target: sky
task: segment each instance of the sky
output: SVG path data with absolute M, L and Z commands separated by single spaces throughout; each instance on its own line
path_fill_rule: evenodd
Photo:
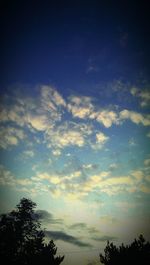
M 149 207 L 150 195 L 150 77 L 149 25 L 148 1 L 93 1 L 3 1 L 1 11 L 1 37 L 0 52 L 1 56 L 0 69 L 1 73 L 0 86 L 0 213 L 11 211 L 22 197 L 31 198 L 37 205 L 37 210 L 48 240 L 53 239 L 58 249 L 58 254 L 65 254 L 64 265 L 93 265 L 99 264 L 99 253 L 103 251 L 108 239 L 117 245 L 133 241 L 138 235 L 143 234 L 146 239 L 150 239 L 149 234 L 150 211 Z

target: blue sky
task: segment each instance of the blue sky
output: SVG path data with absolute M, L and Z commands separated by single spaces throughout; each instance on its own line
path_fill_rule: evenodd
M 87 3 L 60 1 L 31 4 L 27 2 L 23 4 L 16 1 L 9 5 L 3 4 L 3 10 L 2 21 L 3 25 L 1 49 L 2 60 L 1 67 L 1 76 L 0 151 L 1 162 L 0 169 L 0 182 L 1 212 L 6 212 L 12 209 L 22 197 L 28 197 L 37 203 L 38 210 L 43 226 L 47 228 L 47 238 L 53 238 L 58 247 L 58 251 L 66 256 L 63 264 L 99 264 L 99 252 L 103 250 L 107 240 L 111 240 L 117 244 L 131 241 L 141 233 L 148 239 L 150 214 L 149 209 L 150 183 L 150 112 L 149 67 L 148 63 L 149 53 L 148 17 L 145 0 L 140 4 L 129 3 L 112 5 L 112 2 L 103 4 L 99 1 L 87 1 Z

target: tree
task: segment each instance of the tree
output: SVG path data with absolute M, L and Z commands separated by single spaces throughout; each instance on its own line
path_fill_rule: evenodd
M 37 205 L 29 199 L 23 198 L 20 202 L 16 207 L 16 209 L 7 214 L 1 215 L 0 222 L 0 253 L 1 259 L 4 264 L 19 265 L 34 265 L 34 264 L 38 265 L 43 263 L 45 265 L 59 265 L 63 261 L 64 257 L 55 257 L 57 250 L 53 241 L 52 240 L 48 243 L 45 243 L 45 235 L 43 230 L 41 230 L 41 224 L 37 218 L 35 218 L 35 213 L 34 209 Z
M 104 250 L 105 255 L 100 254 L 100 260 L 102 264 L 109 265 L 121 265 L 119 264 L 126 265 L 134 264 L 139 265 L 148 265 L 150 261 L 150 242 L 146 242 L 143 236 L 141 235 L 140 234 L 139 238 L 134 240 L 130 245 L 126 245 L 126 247 L 123 243 L 121 246 L 117 247 L 112 243 L 107 242 L 107 244 Z

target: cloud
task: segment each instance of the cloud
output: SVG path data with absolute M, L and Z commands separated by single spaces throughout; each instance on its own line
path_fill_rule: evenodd
M 133 96 L 136 96 L 138 92 L 138 89 L 136 87 L 132 87 L 130 91 Z
M 41 93 L 42 99 L 45 104 L 44 106 L 45 106 L 47 110 L 56 110 L 57 106 L 61 106 L 65 107 L 66 105 L 66 103 L 62 96 L 58 93 L 56 89 L 51 86 L 43 85 L 41 87 Z
M 0 165 L 0 185 L 3 186 L 9 186 L 15 190 L 19 191 L 20 192 L 25 192 L 33 195 L 38 194 L 44 193 L 46 192 L 50 192 L 48 185 L 46 185 L 43 183 L 39 181 L 40 180 L 33 177 L 29 178 L 18 178 L 14 175 L 2 165 Z
M 104 147 L 104 146 L 109 139 L 110 138 L 103 133 L 101 132 L 96 132 L 95 137 L 96 138 L 94 143 L 90 142 L 92 143 L 90 144 L 93 149 L 98 150 Z
M 86 142 L 86 137 L 87 139 L 88 135 L 92 134 L 92 131 L 91 126 L 84 124 L 78 124 L 69 122 L 65 122 L 65 123 L 56 127 L 55 126 L 53 130 L 49 130 L 46 135 L 46 141 L 49 147 L 60 149 L 64 148 L 68 146 L 75 146 L 82 147 L 84 146 Z
M 131 171 L 128 175 L 116 176 L 112 176 L 110 171 L 102 171 L 97 174 L 91 174 L 91 176 L 86 176 L 82 170 L 76 170 L 68 175 L 64 174 L 65 175 L 54 174 L 54 175 L 46 173 L 38 173 L 36 177 L 37 181 L 44 181 L 44 180 L 48 181 L 49 189 L 51 193 L 51 196 L 56 197 L 62 197 L 67 200 L 79 200 L 90 195 L 90 193 L 101 192 L 105 193 L 109 195 L 113 195 L 124 192 L 132 193 L 141 191 L 141 185 L 145 185 L 145 181 L 147 177 L 142 170 L 137 170 Z M 147 189 L 142 188 L 142 191 L 148 192 Z
M 85 229 L 90 235 L 92 234 L 96 234 L 100 232 L 94 227 L 90 227 L 86 225 L 88 224 L 82 222 L 80 223 L 75 223 L 69 227 L 70 229 L 77 230 L 80 232 L 82 232 L 82 230 L 84 234 L 85 232 L 84 233 Z
M 100 221 L 103 221 L 106 225 L 106 223 L 110 224 L 111 222 L 111 224 L 114 223 L 118 222 L 118 221 L 115 217 L 106 215 L 100 217 Z
M 5 169 L 4 166 L 0 165 L 0 185 L 10 185 L 10 186 L 14 185 L 13 181 L 14 183 L 14 177 L 11 173 L 10 171 Z
M 100 132 L 98 133 L 96 133 L 96 143 L 103 145 L 104 144 L 108 141 L 109 137 L 104 134 L 105 133 Z
M 142 90 L 139 89 L 135 87 L 132 87 L 130 91 L 132 95 L 138 98 L 139 98 L 141 107 L 146 107 L 150 106 L 150 91 L 148 89 Z
M 130 111 L 126 109 L 125 109 L 121 111 L 120 114 L 120 120 L 124 120 L 129 119 L 134 123 L 138 125 L 139 124 L 141 124 L 145 126 L 149 126 L 150 124 L 150 117 L 149 115 L 145 115 L 145 116 L 139 113 L 132 111 Z
M 104 171 L 96 175 L 91 175 L 87 180 L 86 179 L 82 185 L 82 190 L 79 186 L 79 190 L 88 194 L 92 192 L 99 191 L 103 192 L 109 195 L 114 195 L 120 192 L 137 192 L 141 190 L 141 186 L 144 180 L 144 174 L 143 172 L 139 170 L 134 170 L 136 171 L 132 171 L 129 175 L 125 176 L 111 176 L 110 172 L 108 171 Z M 149 190 L 145 190 L 146 193 Z M 144 188 L 143 191 L 144 193 Z
M 150 187 L 146 185 L 145 186 L 144 184 L 140 186 L 140 190 L 144 193 L 150 193 Z
M 98 234 L 99 233 L 99 229 L 98 231 L 95 227 L 88 227 L 88 233 L 91 234 Z
M 2 125 L 0 146 L 5 149 L 10 146 L 12 147 L 18 145 L 20 141 L 24 139 L 25 135 L 22 130 L 26 131 L 26 136 L 30 137 L 30 132 L 39 139 L 44 139 L 43 142 L 50 149 L 54 156 L 59 156 L 62 154 L 62 150 L 68 147 L 73 147 L 82 148 L 86 146 L 90 147 L 96 150 L 102 148 L 110 138 L 102 132 L 99 133 L 95 125 L 95 120 L 106 128 L 109 128 L 113 125 L 121 125 L 125 120 L 129 120 L 137 125 L 150 126 L 150 116 L 139 113 L 126 109 L 119 112 L 110 109 L 102 109 L 94 103 L 94 98 L 83 96 L 69 96 L 66 101 L 56 89 L 50 86 L 43 85 L 39 87 L 40 93 L 35 97 L 27 97 L 25 94 L 23 99 L 22 94 L 17 92 L 10 96 L 8 94 L 3 102 L 2 111 L 0 115 Z M 82 121 L 74 122 L 74 118 L 86 119 L 86 123 L 80 123 Z M 10 129 L 6 132 L 6 127 L 13 127 L 16 129 Z M 132 91 L 133 94 L 137 92 Z M 15 128 L 16 124 L 18 128 Z M 21 135 L 21 129 L 22 133 L 23 137 Z M 68 115 L 70 113 L 73 115 Z
M 58 183 L 59 185 L 62 180 L 61 177 L 60 177 L 56 175 L 49 174 L 45 172 L 41 173 L 38 173 L 36 177 L 38 180 L 46 180 L 53 184 L 57 185 Z
M 91 244 L 83 242 L 77 238 L 73 236 L 67 234 L 67 233 L 60 231 L 46 231 L 45 233 L 48 238 L 52 238 L 54 240 L 62 240 L 62 241 L 76 245 L 79 247 L 91 247 Z
M 117 239 L 117 237 L 104 235 L 105 236 L 99 237 L 92 237 L 93 240 L 102 242 L 107 241 L 116 241 Z
M 91 99 L 92 98 L 83 96 L 77 97 L 78 96 L 73 96 L 69 98 L 70 101 L 68 105 L 68 110 L 72 113 L 73 117 L 77 117 L 82 119 L 85 118 L 90 117 L 88 116 L 92 113 L 93 109 L 94 108 L 92 102 L 91 104 Z
M 112 126 L 112 124 L 119 124 L 118 116 L 116 112 L 107 110 L 104 110 L 100 111 L 94 113 L 94 111 L 90 116 L 91 119 L 96 119 L 97 121 L 97 122 L 101 123 L 107 128 L 108 128 Z
M 96 110 L 96 108 L 93 104 L 90 97 L 83 97 L 85 96 L 79 97 L 73 96 L 69 98 L 70 101 L 68 105 L 68 110 L 72 113 L 73 117 L 77 117 L 83 119 L 84 119 L 88 118 L 92 120 L 96 120 L 99 123 L 103 124 L 104 127 L 109 128 L 114 124 L 116 125 L 120 125 L 123 120 L 127 120 L 128 119 L 132 121 L 133 123 L 137 124 L 141 124 L 145 126 L 149 126 L 150 124 L 150 119 L 149 115 L 144 115 L 140 113 L 126 109 L 123 110 L 119 112 L 113 110 L 105 109 L 100 110 Z M 140 94 L 144 97 L 142 98 L 146 98 L 150 97 L 146 94 L 142 93 Z M 132 92 L 132 94 L 134 93 L 136 92 Z
M 61 108 L 66 106 L 66 104 L 64 100 L 58 92 L 53 88 L 49 86 L 41 86 L 40 89 L 41 94 L 36 97 L 36 98 L 24 96 L 24 98 L 21 98 L 22 95 L 18 95 L 20 94 L 16 92 L 15 91 L 13 96 L 7 96 L 4 102 L 2 107 L 2 111 L 0 115 L 0 118 L 1 122 L 8 122 L 10 121 L 22 127 L 25 126 L 29 128 L 30 130 L 34 129 L 38 131 L 42 131 L 44 132 L 55 124 L 56 121 L 60 121 L 61 119 L 62 112 Z
M 114 171 L 119 168 L 119 164 L 115 163 L 113 163 L 109 165 L 109 169 L 111 172 Z
M 21 129 L 19 129 L 14 127 L 6 126 L 8 127 L 1 126 L 0 129 L 0 147 L 4 149 L 6 149 L 11 146 L 17 146 L 20 141 L 25 139 L 26 137 L 26 136 L 23 130 Z
M 98 164 L 84 164 L 82 165 L 83 169 L 88 170 L 93 170 L 98 169 L 99 165 L 98 167 Z
M 53 155 L 56 156 L 60 156 L 61 155 L 61 151 L 58 149 L 54 149 L 56 150 L 52 150 Z
M 26 150 L 23 152 L 23 156 L 27 158 L 31 158 L 35 156 L 33 155 L 35 155 L 33 150 Z
M 146 159 L 145 161 L 144 159 L 144 165 L 146 166 L 150 166 L 150 159 Z
M 56 121 L 60 121 L 63 113 L 63 109 L 61 109 L 66 107 L 66 103 L 62 96 L 58 93 L 56 89 L 50 86 L 43 85 L 40 87 L 41 95 L 41 108 L 42 112 L 46 113 L 49 120 L 53 121 L 54 124 Z
M 137 181 L 142 181 L 144 177 L 144 173 L 140 170 L 134 170 L 136 171 L 132 171 L 131 174 L 131 175 L 135 177 Z
M 25 111 L 24 107 L 21 106 L 16 104 L 12 105 L 11 103 L 11 106 L 8 99 L 8 101 L 9 105 L 5 104 L 7 105 L 2 105 L 2 109 L 0 113 L 0 121 L 2 122 L 6 122 L 10 121 L 13 122 L 19 126 L 23 126 L 25 123 Z
M 96 175 L 93 175 L 88 179 L 84 182 L 82 189 L 85 192 L 91 192 L 95 190 L 97 187 L 98 189 L 98 184 L 100 188 L 100 186 L 102 182 L 103 178 L 107 177 L 109 174 L 109 172 L 107 172 L 103 171 Z
M 16 186 L 28 186 L 32 184 L 32 181 L 31 180 L 26 178 L 22 179 L 18 179 L 14 177 L 16 176 L 13 176 L 11 172 L 4 167 L 5 166 L 0 165 L 0 185 L 5 186 L 10 186 L 16 188 Z
M 103 181 L 102 185 L 105 186 L 114 185 L 112 186 L 117 185 L 133 185 L 134 183 L 131 177 L 127 176 L 123 176 L 119 177 L 113 177 L 108 179 L 104 181 Z
M 83 229 L 87 229 L 87 227 L 86 223 L 76 223 L 72 225 L 71 224 L 70 229 L 77 229 L 82 230 Z
M 99 72 L 99 68 L 97 66 L 93 65 L 92 65 L 88 67 L 86 72 L 87 74 L 93 72 Z
M 38 131 L 44 131 L 48 129 L 49 128 L 53 127 L 53 124 L 49 123 L 48 120 L 47 116 L 45 115 L 37 115 L 29 114 L 27 117 L 27 122 L 28 126 L 31 126 L 32 128 L 37 130 Z
M 49 224 L 62 224 L 63 222 L 63 220 L 61 219 L 57 219 L 52 216 L 54 215 L 45 210 L 36 210 L 35 214 L 35 218 L 42 221 L 43 222 Z

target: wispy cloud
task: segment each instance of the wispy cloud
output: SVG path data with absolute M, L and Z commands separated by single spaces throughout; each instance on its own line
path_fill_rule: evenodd
M 81 229 L 79 230 L 87 229 L 87 227 L 86 223 L 76 223 L 72 225 L 71 224 L 70 229 Z
M 54 218 L 53 214 L 45 210 L 36 210 L 35 214 L 35 218 L 43 222 L 43 223 L 50 224 L 61 224 L 63 223 L 63 219 Z
M 57 108 L 57 107 L 61 106 L 65 107 L 66 105 L 66 103 L 64 99 L 56 89 L 50 86 L 44 85 L 42 85 L 41 88 L 42 103 L 43 105 L 46 109 L 46 110 L 50 111 L 51 110 L 56 110 Z
M 78 238 L 73 236 L 61 231 L 46 231 L 45 233 L 48 238 L 52 238 L 54 240 L 62 240 L 62 241 L 70 243 L 79 247 L 91 247 L 91 244 L 83 242 L 79 239 Z
M 109 241 L 116 241 L 117 239 L 117 237 L 104 235 L 105 236 L 98 237 L 94 237 L 92 238 L 93 240 L 102 242 Z

